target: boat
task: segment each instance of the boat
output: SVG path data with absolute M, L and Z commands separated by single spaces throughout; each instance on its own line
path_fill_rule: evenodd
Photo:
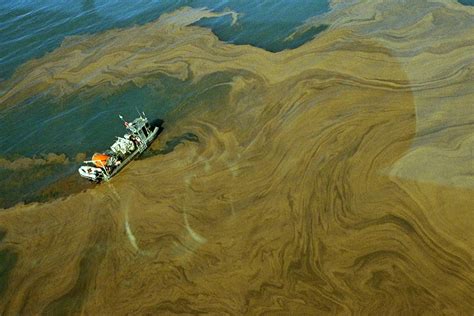
M 159 126 L 151 126 L 144 112 L 142 112 L 139 117 L 135 119 L 130 123 L 124 120 L 123 116 L 119 115 L 125 126 L 127 133 L 121 137 L 117 137 L 116 141 L 109 147 L 111 148 L 101 153 L 95 153 L 90 160 L 86 160 L 82 166 L 78 170 L 80 176 L 90 181 L 97 183 L 104 181 L 108 181 L 121 171 L 127 164 L 144 152 L 157 137 L 160 129 Z

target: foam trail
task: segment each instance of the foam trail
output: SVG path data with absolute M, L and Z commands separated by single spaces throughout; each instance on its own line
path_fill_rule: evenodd
M 186 212 L 184 212 L 183 215 L 185 223 L 186 228 L 188 232 L 193 239 L 194 240 L 199 243 L 204 243 L 207 241 L 206 238 L 203 237 L 197 233 L 190 227 Z
M 125 220 L 124 225 L 125 231 L 128 239 L 133 248 L 137 251 L 140 251 L 136 241 L 136 238 L 133 233 L 130 227 L 129 221 L 128 210 L 128 206 L 124 208 L 124 216 Z M 115 197 L 115 198 L 119 203 L 119 208 L 122 209 L 121 205 L 122 205 L 120 196 L 112 184 L 108 183 L 108 186 Z
M 125 211 L 125 228 L 127 236 L 130 242 L 134 249 L 138 251 L 140 250 L 136 242 L 136 238 L 133 233 L 130 227 L 128 213 L 128 207 Z

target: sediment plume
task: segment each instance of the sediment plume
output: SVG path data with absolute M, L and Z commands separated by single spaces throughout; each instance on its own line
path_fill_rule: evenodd
M 69 163 L 69 158 L 64 154 L 60 154 L 51 153 L 44 155 L 44 157 L 31 158 L 29 157 L 20 157 L 12 160 L 0 157 L 0 169 L 12 170 L 12 171 L 16 170 L 20 170 L 29 168 L 51 164 L 64 164 Z
M 86 157 L 86 153 L 77 153 L 73 159 L 62 153 L 47 153 L 49 154 L 38 155 L 34 157 L 16 156 L 5 158 L 0 157 L 0 210 L 11 207 L 17 204 L 51 200 L 66 196 L 72 193 L 77 193 L 89 187 L 88 183 L 81 181 L 71 174 L 74 170 Z
M 159 152 L 162 144 L 181 135 L 195 135 L 161 154 L 135 161 L 110 182 L 60 200 L 17 206 L 0 212 L 0 252 L 7 248 L 13 259 L 0 277 L 7 285 L 0 294 L 0 314 L 233 314 L 450 314 L 471 315 L 474 311 L 473 230 L 472 126 L 474 118 L 469 106 L 473 99 L 473 9 L 450 1 L 411 1 L 416 10 L 382 2 L 355 1 L 345 4 L 334 2 L 330 13 L 321 18 L 329 27 L 314 39 L 295 49 L 274 53 L 246 45 L 237 46 L 221 42 L 210 30 L 190 24 L 213 12 L 186 8 L 164 16 L 152 24 L 71 39 L 45 57 L 25 64 L 4 86 L 0 106 L 9 107 L 44 92 L 60 98 L 87 89 L 115 90 L 127 83 L 146 85 L 162 74 L 196 83 L 213 74 L 229 73 L 228 93 L 209 99 L 205 94 L 189 108 L 184 108 L 173 126 L 168 126 L 153 150 Z M 218 87 L 209 87 L 209 95 Z

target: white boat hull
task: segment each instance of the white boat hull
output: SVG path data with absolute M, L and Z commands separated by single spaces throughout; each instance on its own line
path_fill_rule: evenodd
M 110 157 L 106 160 L 97 160 L 85 161 L 86 165 L 81 166 L 78 170 L 80 176 L 94 182 L 108 181 L 121 171 L 128 163 L 145 151 L 158 135 L 160 128 L 156 126 L 152 128 L 145 117 L 140 116 L 131 123 L 124 122 L 126 127 L 131 133 L 124 135 L 124 138 L 119 138 L 111 147 L 110 153 L 104 154 L 99 154 L 102 159 L 106 159 L 102 157 Z

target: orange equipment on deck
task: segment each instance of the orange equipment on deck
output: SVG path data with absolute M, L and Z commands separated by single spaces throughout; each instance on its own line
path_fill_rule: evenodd
M 107 165 L 107 161 L 110 156 L 105 154 L 97 153 L 95 153 L 92 157 L 92 161 L 93 161 L 96 167 L 102 168 L 106 166 Z

